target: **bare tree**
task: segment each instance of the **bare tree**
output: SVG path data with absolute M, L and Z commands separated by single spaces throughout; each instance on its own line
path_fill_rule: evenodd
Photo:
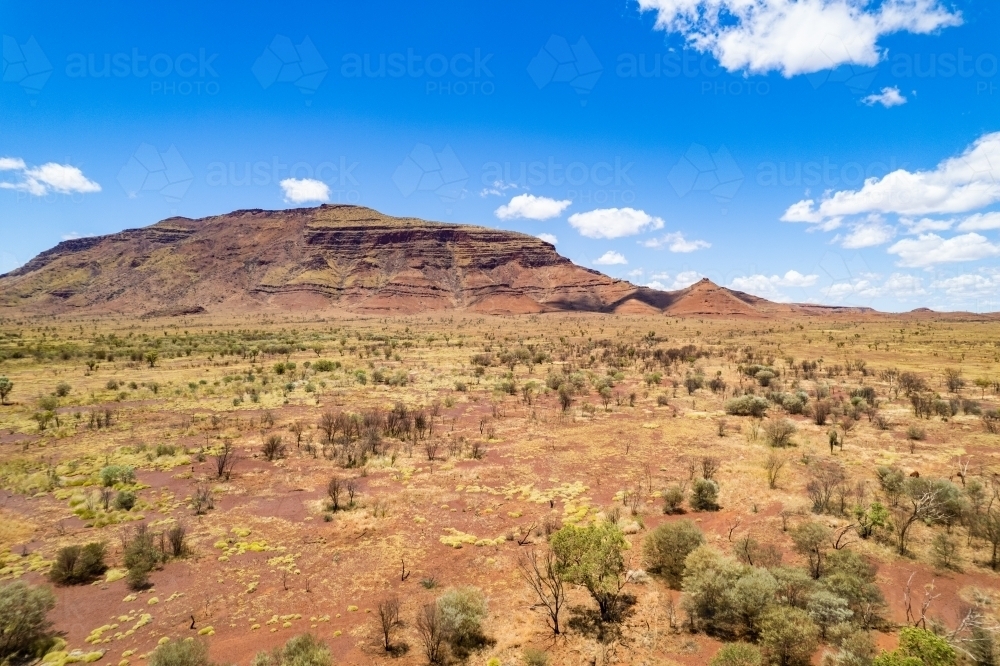
M 777 486 L 777 479 L 782 469 L 787 462 L 785 458 L 772 451 L 769 454 L 764 464 L 764 468 L 766 472 L 769 488 L 774 490 Z
M 702 477 L 707 480 L 713 480 L 720 467 L 720 462 L 717 458 L 706 456 L 701 459 Z
M 339 477 L 332 477 L 327 486 L 327 492 L 331 502 L 331 509 L 334 511 L 338 511 L 340 507 L 340 500 L 344 490 L 344 483 Z
M 348 497 L 348 506 L 353 508 L 355 499 L 358 489 L 357 481 L 354 479 L 350 479 L 346 482 L 345 487 Z
M 221 451 L 215 456 L 215 465 L 217 478 L 229 481 L 235 466 L 238 460 L 238 457 L 229 440 L 224 440 Z
M 933 487 L 919 487 L 923 485 L 914 484 L 906 499 L 900 501 L 899 506 L 892 508 L 893 518 L 893 524 L 898 554 L 906 554 L 907 550 L 906 546 L 911 527 L 919 520 L 932 520 L 940 516 L 940 499 L 938 489 Z
M 444 663 L 447 646 L 447 633 L 444 620 L 436 603 L 432 602 L 424 605 L 418 613 L 416 621 L 416 627 L 418 635 L 424 648 L 424 652 L 430 664 L 435 665 Z
M 399 617 L 400 603 L 398 597 L 391 597 L 380 602 L 377 607 L 377 611 L 383 638 L 384 648 L 386 652 L 393 652 L 393 647 L 392 636 L 396 629 L 402 625 Z
M 301 444 L 303 434 L 305 431 L 305 427 L 303 423 L 299 421 L 295 421 L 289 428 L 290 432 L 295 435 L 296 439 L 296 448 L 298 449 Z
M 559 621 L 560 614 L 566 602 L 566 593 L 563 581 L 558 572 L 557 562 L 551 551 L 547 551 L 540 559 L 537 552 L 533 550 L 519 557 L 518 565 L 522 576 L 534 592 L 548 615 L 547 622 L 555 635 L 559 635 L 561 631 Z
M 266 438 L 262 447 L 262 453 L 268 461 L 273 461 L 285 457 L 285 446 L 281 436 L 273 433 Z

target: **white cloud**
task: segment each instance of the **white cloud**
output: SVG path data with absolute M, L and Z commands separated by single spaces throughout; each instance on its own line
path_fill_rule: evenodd
M 979 274 L 964 274 L 934 281 L 931 285 L 932 288 L 943 291 L 949 296 L 956 298 L 990 297 L 995 298 L 1000 290 L 1000 271 L 987 269 Z
M 659 249 L 666 246 L 671 252 L 678 253 L 689 253 L 701 249 L 711 248 L 711 243 L 701 240 L 686 240 L 681 232 L 671 232 L 659 238 L 650 239 L 643 242 L 644 247 Z
M 614 251 L 609 250 L 593 262 L 595 265 L 623 265 L 628 263 L 624 255 Z
M 967 233 L 947 239 L 932 233 L 922 234 L 916 239 L 903 239 L 888 248 L 888 252 L 899 256 L 899 265 L 910 267 L 926 267 L 941 263 L 972 261 L 1000 255 L 1000 246 L 989 242 L 988 239 L 976 233 Z
M 769 277 L 763 274 L 759 274 L 734 278 L 730 283 L 729 288 L 749 293 L 776 301 L 788 301 L 788 297 L 779 291 L 779 287 L 793 287 L 800 288 L 814 286 L 818 278 L 818 274 L 804 275 L 794 270 L 788 270 L 784 276 L 773 275 Z
M 639 0 L 639 9 L 657 11 L 656 28 L 681 34 L 693 48 L 703 52 L 711 52 L 726 70 L 765 73 L 777 70 L 787 77 L 830 69 L 846 64 L 874 66 L 886 55 L 877 44 L 882 36 L 903 31 L 925 35 L 942 28 L 961 24 L 961 14 L 949 12 L 935 0 L 884 0 L 875 7 L 862 0 Z
M 282 180 L 279 184 L 283 191 L 286 202 L 296 204 L 310 202 L 325 202 L 329 201 L 331 193 L 328 185 L 321 181 L 313 179 L 298 179 L 290 178 Z
M 961 221 L 958 226 L 958 230 L 963 231 L 979 231 L 1000 229 L 1000 212 L 975 213 Z
M 650 276 L 654 279 L 643 286 L 663 291 L 675 291 L 686 288 L 697 282 L 705 276 L 695 271 L 682 271 L 671 280 L 670 274 L 664 273 L 657 273 Z
M 69 240 L 73 240 L 93 236 L 90 234 L 83 234 L 73 231 L 66 234 L 61 235 L 61 240 L 65 241 Z
M 26 165 L 22 158 L 0 157 L 0 171 L 13 170 L 25 170 Z
M 508 204 L 502 205 L 496 209 L 495 214 L 500 220 L 505 220 L 521 218 L 541 221 L 557 217 L 573 202 L 569 200 L 556 200 L 551 198 L 526 194 L 520 194 L 512 198 Z
M 906 229 L 906 233 L 915 235 L 931 231 L 945 231 L 951 229 L 954 224 L 954 220 L 939 220 L 928 218 L 923 218 L 919 220 L 914 220 L 903 217 L 900 221 Z
M 500 180 L 492 182 L 492 185 L 481 190 L 479 194 L 480 197 L 495 196 L 503 196 L 504 192 L 511 189 L 519 189 L 519 186 L 515 183 L 506 183 Z
M 28 168 L 25 162 L 20 158 L 2 157 L 0 161 L 0 171 L 14 171 L 20 179 L 15 182 L 0 181 L 0 188 L 26 192 L 35 196 L 44 196 L 52 192 L 63 194 L 80 194 L 100 192 L 101 188 L 99 184 L 86 178 L 81 170 L 77 167 L 50 162 L 37 167 Z
M 555 235 L 548 233 L 541 233 L 537 234 L 537 238 L 554 245 L 558 243 L 558 239 Z
M 620 208 L 598 209 L 582 213 L 572 214 L 567 221 L 582 235 L 589 238 L 605 238 L 609 239 L 638 234 L 648 230 L 657 230 L 663 228 L 665 222 L 660 218 L 652 216 L 643 211 L 626 207 Z
M 633 277 L 633 278 L 642 276 L 644 274 L 644 270 L 640 268 L 637 268 L 632 270 L 627 273 L 628 276 Z
M 962 213 L 978 209 L 1000 201 L 1000 132 L 981 136 L 959 156 L 941 161 L 934 170 L 910 172 L 901 168 L 881 178 L 869 178 L 860 190 L 845 190 L 826 195 L 822 201 L 804 200 L 791 205 L 782 216 L 782 221 L 817 223 L 865 213 L 890 213 L 909 216 Z
M 842 241 L 842 247 L 849 249 L 859 249 L 884 244 L 893 238 L 895 234 L 894 228 L 884 223 L 879 216 L 873 216 L 867 221 L 853 225 L 852 229 Z
M 869 106 L 880 104 L 886 108 L 903 105 L 907 103 L 907 98 L 902 95 L 898 87 L 883 87 L 880 93 L 868 95 L 862 99 L 863 103 Z

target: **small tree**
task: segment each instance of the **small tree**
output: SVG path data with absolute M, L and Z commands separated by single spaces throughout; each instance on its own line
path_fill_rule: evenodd
M 540 559 L 536 552 L 532 550 L 518 559 L 518 564 L 522 577 L 529 585 L 541 604 L 546 610 L 548 616 L 547 621 L 554 635 L 559 635 L 561 631 L 559 620 L 560 614 L 566 602 L 566 595 L 562 578 L 558 569 L 558 562 L 551 551 L 547 551 Z
M 150 368 L 153 368 L 158 360 L 158 352 L 154 351 L 150 351 L 145 354 L 145 359 L 148 364 Z
M 720 508 L 717 502 L 718 494 L 718 484 L 713 480 L 701 478 L 694 481 L 689 502 L 692 509 L 696 511 L 716 511 Z
M 6 376 L 0 376 L 0 404 L 6 404 L 7 397 L 12 391 L 14 387 L 14 383 L 9 380 Z
M 224 440 L 221 451 L 215 457 L 215 468 L 217 478 L 227 481 L 230 479 L 238 459 L 237 455 L 230 440 Z
M 383 645 L 386 652 L 392 652 L 394 648 L 392 639 L 396 629 L 401 626 L 401 621 L 399 615 L 400 603 L 398 597 L 392 597 L 379 602 L 377 609 L 377 615 L 381 632 L 383 637 Z
M 626 546 L 624 535 L 618 527 L 609 522 L 585 527 L 565 526 L 551 536 L 551 547 L 556 559 L 559 572 L 565 581 L 586 588 L 598 606 L 602 621 L 615 621 L 618 616 L 620 595 L 627 581 L 626 570 L 622 553 Z
M 818 645 L 819 630 L 806 611 L 798 608 L 785 606 L 775 606 L 762 618 L 760 640 L 767 662 L 776 666 L 807 666 Z
M 447 634 L 441 613 L 436 603 L 429 603 L 424 605 L 418 613 L 416 620 L 416 629 L 429 664 L 436 665 L 444 663 L 447 653 Z
M 676 483 L 663 490 L 663 499 L 664 503 L 663 510 L 664 514 L 671 514 L 684 513 L 682 506 L 684 499 L 684 491 L 682 487 Z
M 768 456 L 764 463 L 764 467 L 766 474 L 769 488 L 774 490 L 777 486 L 777 482 L 779 474 L 787 462 L 785 458 L 772 451 Z
M 793 530 L 791 535 L 797 551 L 808 559 L 811 576 L 815 579 L 819 579 L 823 571 L 823 561 L 830 535 L 830 530 L 825 526 L 817 522 L 811 521 L 802 524 Z
M 149 575 L 162 561 L 163 554 L 156 547 L 153 537 L 144 524 L 140 524 L 134 536 L 125 549 L 123 557 L 123 562 L 127 570 L 126 581 L 129 588 L 135 590 L 143 589 L 149 586 Z
M 482 623 L 488 615 L 487 601 L 482 592 L 477 587 L 468 586 L 447 589 L 437 600 L 437 606 L 443 622 L 449 643 L 457 650 L 465 650 L 483 643 Z
M 704 535 L 689 519 L 660 525 L 647 536 L 643 544 L 644 559 L 647 570 L 663 577 L 671 589 L 680 590 L 685 567 L 685 560 L 689 554 L 704 543 Z
M 49 589 L 32 587 L 22 581 L 16 581 L 6 585 L 0 585 L 0 663 L 11 663 L 22 658 L 37 658 L 43 654 L 51 637 L 51 624 L 47 618 L 48 614 L 55 606 L 55 597 Z
M 340 498 L 344 491 L 344 483 L 339 477 L 333 477 L 329 482 L 327 488 L 327 492 L 331 502 L 331 509 L 335 512 L 340 509 Z

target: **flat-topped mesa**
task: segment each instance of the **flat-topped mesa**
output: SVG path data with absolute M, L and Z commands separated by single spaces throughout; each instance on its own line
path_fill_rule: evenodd
M 364 207 L 327 204 L 321 207 L 278 211 L 246 210 L 199 219 L 170 218 L 148 227 L 97 237 L 65 241 L 0 279 L 0 305 L 55 312 L 77 309 L 124 313 L 238 309 L 335 308 L 359 311 L 404 313 L 457 308 L 483 312 L 514 313 L 568 310 L 605 311 L 637 291 L 634 285 L 576 265 L 558 254 L 552 245 L 534 236 L 490 228 L 392 217 Z
M 706 278 L 672 293 L 638 286 L 577 265 L 557 253 L 553 245 L 531 235 L 485 227 L 388 216 L 361 206 L 326 205 L 318 207 L 271 211 L 245 210 L 198 219 L 173 217 L 147 227 L 107 235 L 63 241 L 0 279 L 0 307 L 43 314 L 78 312 L 160 316 L 172 314 L 277 312 L 289 310 L 334 310 L 367 313 L 400 314 L 447 310 L 502 314 L 578 311 L 613 313 L 756 318 L 799 314 L 819 316 L 873 314 L 872 309 L 801 304 L 781 304 L 714 284 Z M 908 316 L 936 316 L 936 313 L 915 311 Z

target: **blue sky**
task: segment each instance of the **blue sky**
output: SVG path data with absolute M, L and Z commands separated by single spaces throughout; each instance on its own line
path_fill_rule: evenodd
M 701 276 L 772 299 L 867 305 L 890 311 L 915 308 L 1000 310 L 1000 54 L 1000 6 L 985 0 L 688 0 L 467 3 L 241 3 L 102 3 L 97 8 L 68 4 L 56 11 L 34 3 L 0 1 L 4 72 L 0 90 L 0 271 L 9 270 L 65 238 L 110 233 L 177 215 L 199 217 L 244 208 L 281 208 L 329 202 L 359 203 L 390 214 L 501 227 L 556 239 L 556 249 L 576 262 L 642 284 L 678 289 Z

